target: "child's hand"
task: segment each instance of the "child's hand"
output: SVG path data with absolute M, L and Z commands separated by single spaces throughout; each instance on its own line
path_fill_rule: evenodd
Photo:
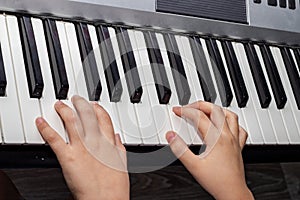
M 183 107 L 175 107 L 173 110 L 175 114 L 192 121 L 197 128 L 206 145 L 206 149 L 204 153 L 199 156 L 192 153 L 179 135 L 173 132 L 168 132 L 166 136 L 171 148 L 174 153 L 194 177 L 203 187 L 217 199 L 227 199 L 231 200 L 236 199 L 254 199 L 246 184 L 245 179 L 243 162 L 241 152 L 245 144 L 247 138 L 247 134 L 245 130 L 239 126 L 237 115 L 220 107 L 207 102 L 200 101 Z
M 102 107 L 97 104 L 91 104 L 79 96 L 74 96 L 72 99 L 76 112 L 60 101 L 55 104 L 55 108 L 58 113 L 64 122 L 69 138 L 69 144 L 66 144 L 64 140 L 52 129 L 44 119 L 38 118 L 36 122 L 38 129 L 45 140 L 51 147 L 55 153 L 61 165 L 65 179 L 75 199 L 123 199 L 129 199 L 129 181 L 128 174 L 126 170 L 127 165 L 125 148 L 122 144 L 119 136 L 115 135 L 111 120 L 107 112 Z

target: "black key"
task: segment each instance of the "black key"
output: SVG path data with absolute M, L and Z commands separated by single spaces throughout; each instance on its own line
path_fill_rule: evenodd
M 189 40 L 191 47 L 197 71 L 198 78 L 202 89 L 203 97 L 204 95 L 204 100 L 208 102 L 214 103 L 216 99 L 216 93 L 213 82 L 210 72 L 209 68 L 204 52 L 200 39 L 197 37 L 191 37 Z
M 22 45 L 23 54 L 28 86 L 29 90 L 30 97 L 33 98 L 41 98 L 44 86 L 39 59 L 35 38 L 31 21 L 31 17 L 26 17 L 22 16 L 24 17 L 18 17 L 18 21 L 21 41 Z
M 233 96 L 230 86 L 229 82 L 225 69 L 223 61 L 221 56 L 215 39 L 206 39 L 206 42 L 208 50 L 212 64 L 213 71 L 215 76 L 217 85 L 219 90 L 219 93 L 222 104 L 223 107 L 227 107 L 230 106 Z
M 300 70 L 300 48 L 296 48 L 292 51 L 294 51 L 294 53 L 298 67 L 299 72 Z
M 240 108 L 244 108 L 247 104 L 249 97 L 241 71 L 236 55 L 231 42 L 229 41 L 221 41 L 222 46 L 226 60 L 228 69 L 231 79 L 238 105 Z
M 62 53 L 61 46 L 57 29 L 55 21 L 51 19 L 47 19 L 43 21 L 43 22 L 46 39 L 47 46 L 49 57 L 51 69 L 53 82 L 56 96 L 57 99 L 66 99 L 68 94 L 69 86 L 68 80 L 65 67 L 64 59 Z
M 292 57 L 290 50 L 286 47 L 281 47 L 280 49 L 283 59 L 287 73 L 289 78 L 290 84 L 292 88 L 296 102 L 298 108 L 300 111 L 300 79 L 299 74 Z
M 285 8 L 287 7 L 287 0 L 280 0 L 279 3 L 280 7 Z
M 289 9 L 294 9 L 292 10 L 296 9 L 296 4 L 295 0 L 288 0 L 289 2 Z
M 261 0 L 254 0 L 254 3 L 260 4 L 261 2 Z
M 283 109 L 287 101 L 286 93 L 285 93 L 280 77 L 278 72 L 277 67 L 270 49 L 269 46 L 265 45 L 260 45 L 260 48 L 264 62 L 269 79 L 274 96 L 276 104 L 278 109 Z
M 181 57 L 175 37 L 173 34 L 163 34 L 166 47 L 170 64 L 172 69 L 172 73 L 177 93 L 179 102 L 180 105 L 184 105 L 188 104 L 191 96 L 191 92 L 190 90 L 189 83 L 188 83 L 185 71 Z
M 277 0 L 268 0 L 268 5 L 273 6 L 277 6 Z
M 110 37 L 109 31 L 107 26 L 101 25 L 97 27 L 96 26 L 97 35 L 99 43 L 100 50 L 103 64 L 105 76 L 109 94 L 110 100 L 112 102 L 119 102 L 121 98 L 123 92 L 123 88 L 120 79 L 120 77 L 117 64 Z
M 150 31 L 145 31 L 144 34 L 145 39 L 147 47 L 147 50 L 151 66 L 152 73 L 155 83 L 155 85 L 158 97 L 160 104 L 168 104 L 171 96 L 171 92 L 169 83 L 164 64 L 155 33 Z
M 90 101 L 99 101 L 102 90 L 102 88 L 98 70 L 93 48 L 87 24 L 80 23 L 76 23 L 78 24 L 75 24 L 77 37 L 83 66 L 83 70 L 85 77 L 87 89 Z
M 267 108 L 269 105 L 271 101 L 271 97 L 266 80 L 264 76 L 260 62 L 258 56 L 256 52 L 253 44 L 249 43 L 245 43 L 244 46 L 246 53 L 248 61 L 252 75 L 256 89 L 260 102 L 262 108 Z
M 124 71 L 127 85 L 130 97 L 131 102 L 134 103 L 139 103 L 141 100 L 141 96 L 142 98 L 143 91 L 138 71 L 135 59 L 130 40 L 127 30 L 127 29 L 121 27 L 117 27 L 116 29 L 118 44 L 119 42 L 119 47 Z
M 0 96 L 5 96 L 6 92 L 7 81 L 6 76 L 4 65 L 2 53 L 2 49 L 0 44 Z

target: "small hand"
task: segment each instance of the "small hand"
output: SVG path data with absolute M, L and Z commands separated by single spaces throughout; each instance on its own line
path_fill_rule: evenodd
M 107 112 L 100 106 L 96 103 L 90 103 L 78 96 L 73 96 L 72 102 L 76 110 L 76 112 L 64 103 L 60 101 L 55 104 L 55 108 L 58 113 L 64 122 L 69 138 L 69 144 L 66 144 L 64 140 L 60 137 L 54 129 L 50 127 L 44 119 L 40 118 L 36 119 L 36 124 L 44 140 L 48 143 L 55 153 L 62 168 L 65 179 L 75 199 L 129 199 L 129 179 L 127 169 L 126 153 L 125 148 L 122 144 L 119 135 L 115 135 L 111 120 Z
M 191 120 L 198 130 L 198 131 L 206 146 L 205 152 L 199 156 L 191 152 L 180 136 L 173 132 L 168 132 L 166 137 L 174 154 L 175 154 L 194 177 L 205 189 L 217 199 L 254 199 L 246 184 L 245 179 L 243 161 L 241 152 L 247 139 L 247 133 L 238 123 L 238 116 L 232 112 L 207 102 L 200 101 L 183 107 L 175 107 L 173 110 L 176 115 Z

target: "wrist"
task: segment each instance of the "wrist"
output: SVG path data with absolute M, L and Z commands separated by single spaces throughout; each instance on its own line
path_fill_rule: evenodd
M 219 194 L 215 196 L 215 199 L 220 200 L 254 200 L 254 197 L 252 193 L 247 186 L 240 188 L 236 188 L 230 191 L 227 191 L 223 193 L 219 193 Z

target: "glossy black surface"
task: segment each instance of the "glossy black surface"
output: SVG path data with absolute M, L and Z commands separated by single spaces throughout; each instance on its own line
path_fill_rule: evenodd
M 251 43 L 245 43 L 244 46 L 246 53 L 251 72 L 253 78 L 254 84 L 255 82 L 256 91 L 258 95 L 261 107 L 262 108 L 267 108 L 269 105 L 271 101 L 271 95 L 265 78 L 262 70 L 262 66 L 261 65 L 256 51 L 253 44 Z
M 135 59 L 130 39 L 126 28 L 118 27 L 115 28 L 116 31 L 119 46 L 123 67 L 124 71 L 127 85 L 130 98 L 131 103 L 139 103 L 143 94 L 143 89 L 142 87 L 140 78 Z
M 214 39 L 208 38 L 210 39 L 206 39 L 206 43 L 210 57 L 213 70 L 214 76 L 215 77 L 219 93 L 219 94 L 222 104 L 223 107 L 227 107 L 230 106 L 233 96 L 230 86 L 229 81 L 227 76 L 222 58 L 218 48 L 216 40 Z
M 112 44 L 109 32 L 108 27 L 103 25 L 100 25 L 96 27 L 97 37 L 98 39 L 101 56 L 104 69 L 105 77 L 109 94 L 110 100 L 112 102 L 119 102 L 121 98 L 123 91 L 123 87 L 120 80 L 120 76 Z
M 4 65 L 2 52 L 1 43 L 0 46 L 0 94 L 1 98 L 3 96 L 5 96 L 6 92 L 7 81 L 6 76 Z
M 270 84 L 272 89 L 276 104 L 278 109 L 283 109 L 287 101 L 287 97 L 283 87 L 281 79 L 279 74 L 277 68 L 274 58 L 268 45 L 260 45 L 260 48 L 264 62 L 267 73 L 269 78 Z
M 33 30 L 31 19 L 30 17 L 26 17 L 22 16 L 24 17 L 18 17 L 18 22 L 20 34 L 20 37 L 22 45 L 23 55 L 26 73 L 29 92 L 31 98 L 41 98 L 42 96 L 44 85 L 43 79 L 41 71 L 40 63 L 36 45 L 35 36 Z
M 49 59 L 50 61 L 50 65 L 55 92 L 57 100 L 58 99 L 66 99 L 68 94 L 69 86 L 68 80 L 65 67 L 64 58 L 63 58 L 61 46 L 55 20 L 49 19 L 45 19 L 44 21 L 43 19 L 43 24 L 45 33 L 48 52 Z
M 153 78 L 154 78 L 156 90 L 160 104 L 168 104 L 172 93 L 169 82 L 166 72 L 165 67 L 159 47 L 157 39 L 155 33 L 150 31 L 145 31 L 144 33 L 145 43 L 146 41 L 147 50 L 151 66 L 152 74 Z
M 95 58 L 94 52 L 87 24 L 81 23 L 77 23 L 76 25 L 75 23 L 77 37 L 81 58 L 83 69 L 84 74 L 86 82 L 87 89 L 90 101 L 99 101 L 102 90 L 102 87 L 99 75 L 97 64 Z
M 180 105 L 184 105 L 188 104 L 191 96 L 191 92 L 188 81 L 187 80 L 186 73 L 183 64 L 182 60 L 178 47 L 175 37 L 175 35 L 171 34 L 163 34 L 164 39 L 170 64 L 172 71 L 173 78 L 175 85 L 179 103 Z

